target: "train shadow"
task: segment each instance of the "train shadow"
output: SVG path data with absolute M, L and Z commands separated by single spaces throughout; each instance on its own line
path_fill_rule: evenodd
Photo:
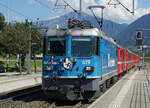
M 41 89 L 40 91 L 29 94 L 22 95 L 12 98 L 12 101 L 15 102 L 23 102 L 25 104 L 38 102 L 36 103 L 45 103 L 50 105 L 55 104 L 53 105 L 58 107 L 61 106 L 70 106 L 68 107 L 73 106 L 74 106 L 80 102 L 82 102 L 80 101 L 74 101 L 64 100 L 60 100 L 56 99 L 58 100 L 50 99 L 46 98 L 46 97 L 43 91 Z M 86 101 L 82 101 L 83 102 L 81 103 L 86 103 Z M 11 94 L 12 95 L 15 93 L 10 93 L 9 96 Z

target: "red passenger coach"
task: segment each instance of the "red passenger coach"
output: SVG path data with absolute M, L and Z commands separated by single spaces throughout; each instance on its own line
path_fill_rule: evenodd
M 127 57 L 128 59 L 127 54 L 127 50 L 125 49 L 123 49 L 123 70 L 124 72 L 127 71 Z
M 118 76 L 122 71 L 123 73 L 123 48 L 119 47 L 118 48 Z
M 129 58 L 128 63 L 128 69 L 132 68 L 132 53 L 130 52 L 128 52 L 128 60 Z
M 135 66 L 137 66 L 139 62 L 140 59 L 141 58 L 128 50 L 119 46 L 118 47 L 118 51 L 117 49 L 118 53 L 117 52 L 118 56 L 118 75 L 122 73 L 123 72 L 127 72 L 127 71 Z
M 127 71 L 128 67 L 127 69 L 128 65 L 127 63 L 128 59 L 128 54 L 127 50 L 119 46 L 118 49 L 118 75 L 123 72 L 126 71 Z

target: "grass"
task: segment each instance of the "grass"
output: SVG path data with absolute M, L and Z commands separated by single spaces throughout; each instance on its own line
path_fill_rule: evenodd
M 42 60 L 36 60 L 36 64 L 38 68 L 39 66 L 41 69 L 42 65 Z M 34 60 L 31 60 L 31 67 L 34 67 Z
M 11 68 L 15 69 L 16 67 L 16 60 L 9 60 L 11 61 L 6 62 L 8 61 L 3 61 L 1 62 L 5 68 L 6 66 L 7 68 L 7 64 L 8 62 L 8 67 Z M 37 71 L 41 71 L 42 67 L 42 60 L 36 60 Z M 30 64 L 31 62 L 31 67 L 32 71 L 36 71 L 34 69 L 34 60 L 31 60 Z M 10 72 L 11 72 L 11 71 L 10 70 Z
M 2 61 L 2 65 L 3 63 L 4 67 L 7 67 L 7 63 L 8 63 L 8 67 L 15 67 L 16 61 Z
M 15 60 L 13 61 L 8 61 L 8 67 L 15 67 L 16 65 L 16 61 Z M 37 67 L 42 67 L 42 60 L 36 60 Z M 2 63 L 4 66 L 5 68 L 7 65 L 7 61 L 3 61 Z M 31 67 L 34 67 L 34 60 L 31 60 Z

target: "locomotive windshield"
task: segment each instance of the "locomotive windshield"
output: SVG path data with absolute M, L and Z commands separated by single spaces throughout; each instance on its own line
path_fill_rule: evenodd
M 66 50 L 66 42 L 65 37 L 50 37 L 48 40 L 48 55 L 53 56 L 65 56 Z
M 97 37 L 87 37 L 83 36 L 85 37 L 72 37 L 72 43 L 71 50 L 72 56 L 87 56 L 98 55 L 98 48 L 99 50 L 98 41 L 99 41 Z

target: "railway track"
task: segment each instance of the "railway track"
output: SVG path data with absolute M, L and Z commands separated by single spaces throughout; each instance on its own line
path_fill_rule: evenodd
M 87 108 L 93 101 L 94 103 L 94 100 L 82 101 L 64 101 L 54 100 L 50 100 L 46 98 L 45 97 L 44 93 L 43 92 L 40 88 L 35 88 L 37 89 L 30 89 L 29 91 L 27 90 L 28 91 L 23 91 L 23 93 L 19 92 L 21 91 L 14 93 L 10 94 L 6 96 L 0 97 L 0 108 Z
M 86 101 L 67 101 L 51 100 L 47 99 L 44 94 L 42 90 L 41 91 L 41 86 L 36 87 L 32 88 L 31 88 L 19 91 L 18 91 L 11 93 L 6 94 L 2 96 L 0 96 L 0 108 L 87 108 L 93 101 L 94 103 L 94 99 L 93 99 Z M 109 88 L 106 89 L 103 93 L 104 93 L 113 85 L 110 85 Z
M 86 101 L 64 101 L 54 100 L 50 100 L 46 98 L 45 97 L 43 91 L 41 90 L 41 86 L 36 86 L 38 87 L 35 87 L 27 89 L 14 92 L 6 94 L 0 95 L 0 108 L 87 108 L 88 105 L 91 104 L 91 100 L 90 102 Z
M 0 108 L 8 108 L 12 107 L 13 103 L 13 101 L 16 101 L 14 100 L 20 97 L 25 97 L 27 95 L 34 94 L 32 93 L 40 92 L 41 91 L 40 87 L 41 88 L 40 84 L 39 86 L 31 87 L 33 88 L 28 88 L 13 92 L 5 94 L 1 94 L 0 97 Z
M 46 107 L 44 108 L 86 108 L 91 104 L 91 100 L 90 102 L 88 101 L 84 102 L 86 101 L 58 101 L 54 102 L 50 103 L 52 104 L 48 103 L 50 104 Z
M 41 86 L 36 86 L 38 87 L 34 87 L 32 88 L 26 89 L 19 91 L 14 92 L 3 95 L 0 95 L 0 108 L 87 108 L 91 103 L 95 101 L 94 98 L 92 101 L 92 99 L 88 101 L 67 101 L 51 100 L 46 98 L 42 90 L 41 91 Z M 115 84 L 110 84 L 108 88 L 105 90 L 104 90 L 102 94 L 106 92 L 110 87 L 114 85 Z

